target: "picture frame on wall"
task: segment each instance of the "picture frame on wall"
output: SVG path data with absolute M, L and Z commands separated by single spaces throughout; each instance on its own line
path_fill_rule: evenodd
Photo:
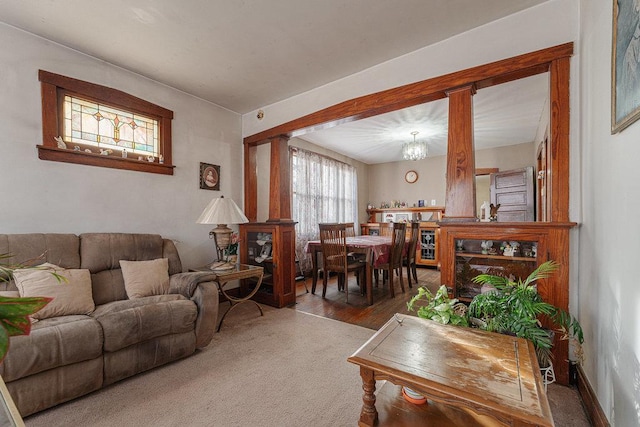
M 200 177 L 199 181 L 200 189 L 214 190 L 219 191 L 220 189 L 220 166 L 201 162 L 200 165 Z
M 618 133 L 640 118 L 640 0 L 613 0 L 613 23 L 612 52 L 612 118 L 611 134 Z

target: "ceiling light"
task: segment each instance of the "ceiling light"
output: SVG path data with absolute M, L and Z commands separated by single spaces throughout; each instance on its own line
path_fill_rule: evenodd
M 428 153 L 428 149 L 426 141 L 420 142 L 416 141 L 416 135 L 420 132 L 416 131 L 410 132 L 413 136 L 413 141 L 403 144 L 402 152 L 404 160 L 421 160 L 427 157 Z

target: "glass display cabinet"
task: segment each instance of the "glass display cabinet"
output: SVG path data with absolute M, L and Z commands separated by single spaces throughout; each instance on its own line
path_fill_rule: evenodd
M 495 241 L 487 239 L 454 239 L 455 249 L 455 296 L 462 301 L 470 301 L 481 292 L 481 285 L 474 282 L 473 279 L 480 274 L 489 274 L 514 278 L 525 278 L 538 266 L 537 255 L 537 241 L 507 240 L 501 240 Z
M 248 223 L 240 225 L 240 262 L 243 264 L 263 266 L 264 270 L 264 275 L 261 286 L 253 298 L 255 301 L 279 308 L 290 305 L 295 304 L 295 223 L 266 222 L 268 223 Z M 256 279 L 245 279 L 241 284 L 242 292 L 249 292 L 253 287 L 254 283 L 248 282 Z

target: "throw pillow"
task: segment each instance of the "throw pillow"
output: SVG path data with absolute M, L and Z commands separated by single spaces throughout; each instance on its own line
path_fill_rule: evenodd
M 42 319 L 59 316 L 70 315 L 89 314 L 94 311 L 95 307 L 92 295 L 91 276 L 88 269 L 65 269 L 49 263 L 37 267 L 24 269 L 18 269 L 13 272 L 14 280 L 18 289 L 20 297 L 48 297 L 53 298 L 44 308 L 30 316 L 35 319 Z M 67 280 L 59 280 L 51 273 L 56 273 Z
M 168 258 L 163 258 L 159 259 L 146 261 L 133 261 L 119 260 L 122 271 L 126 293 L 129 299 L 139 298 L 149 296 L 167 294 L 169 287 Z

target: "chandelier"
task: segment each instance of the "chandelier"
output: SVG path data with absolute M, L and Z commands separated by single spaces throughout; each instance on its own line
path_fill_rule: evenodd
M 416 135 L 420 132 L 416 131 L 410 132 L 413 136 L 413 141 L 403 144 L 402 152 L 404 160 L 421 160 L 427 157 L 428 153 L 427 142 L 420 142 L 416 141 Z

